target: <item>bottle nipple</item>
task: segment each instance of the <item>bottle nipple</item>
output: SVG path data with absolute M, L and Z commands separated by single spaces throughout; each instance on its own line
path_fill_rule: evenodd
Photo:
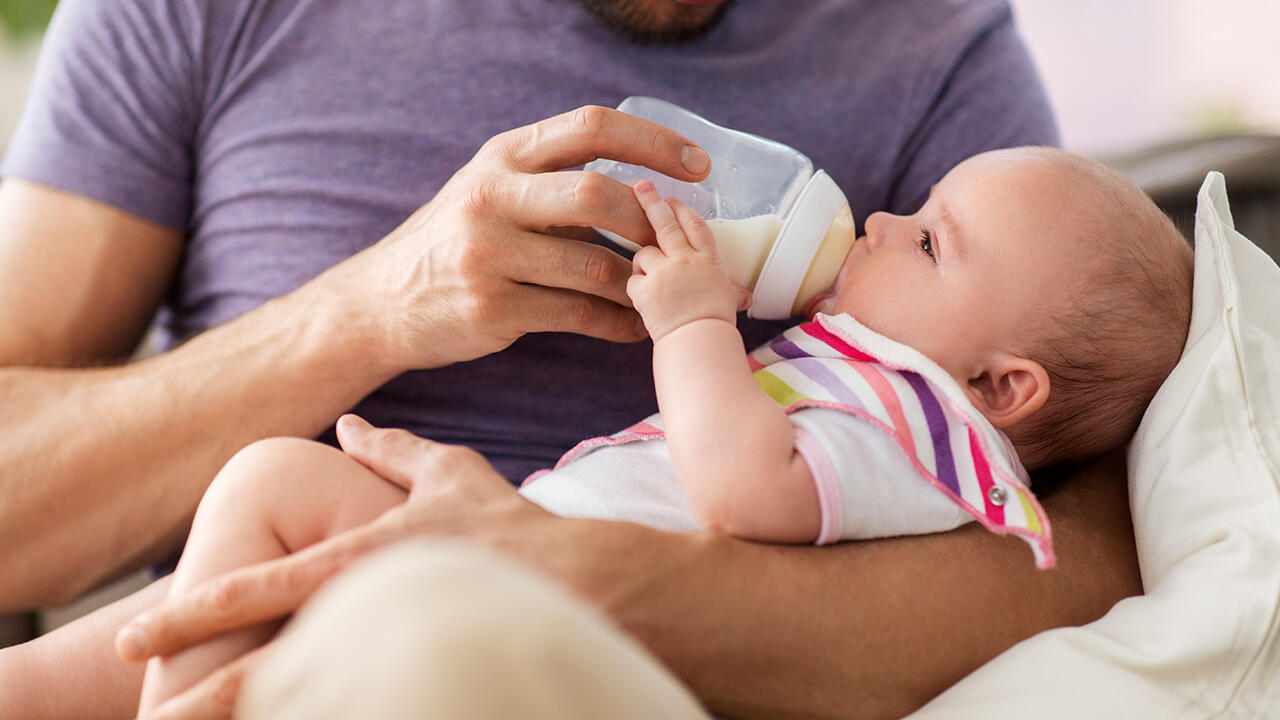
M 854 229 L 851 209 L 843 193 L 828 174 L 820 170 L 812 176 L 792 206 L 761 270 L 753 292 L 753 303 L 747 314 L 756 319 L 784 319 L 799 314 L 812 299 L 831 286 L 853 243 Z

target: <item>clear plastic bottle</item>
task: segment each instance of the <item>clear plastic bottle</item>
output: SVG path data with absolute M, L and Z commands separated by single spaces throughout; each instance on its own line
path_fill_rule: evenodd
M 591 162 L 585 167 L 631 185 L 642 179 L 652 180 L 660 194 L 686 202 L 708 221 L 716 237 L 718 251 L 733 280 L 754 293 L 749 316 L 761 319 L 782 319 L 800 314 L 812 299 L 831 286 L 854 240 L 854 220 L 844 193 L 824 171 L 813 172 L 812 162 L 799 151 L 776 141 L 719 126 L 676 105 L 650 97 L 631 96 L 617 109 L 675 130 L 708 151 L 713 166 L 709 176 L 697 184 L 678 181 L 644 167 L 602 159 Z M 635 251 L 636 245 L 606 230 L 601 233 L 622 246 Z

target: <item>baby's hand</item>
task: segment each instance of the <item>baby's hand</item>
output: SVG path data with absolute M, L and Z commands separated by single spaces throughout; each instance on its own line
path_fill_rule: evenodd
M 649 180 L 636 183 L 635 193 L 656 233 L 658 245 L 642 247 L 634 256 L 633 272 L 626 289 L 654 342 L 681 326 L 698 319 L 713 318 L 735 324 L 737 311 L 749 305 L 749 292 L 732 283 L 718 256 L 714 237 L 709 226 L 692 208 L 674 199 L 664 201 Z

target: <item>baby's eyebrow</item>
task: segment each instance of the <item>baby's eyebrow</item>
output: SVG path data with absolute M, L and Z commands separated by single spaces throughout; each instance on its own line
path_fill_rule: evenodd
M 939 204 L 939 216 L 942 222 L 946 232 L 946 250 L 939 250 L 940 255 L 944 252 L 954 252 L 957 258 L 962 257 L 963 253 L 961 251 L 963 244 L 962 234 L 959 224 L 949 210 L 945 205 Z

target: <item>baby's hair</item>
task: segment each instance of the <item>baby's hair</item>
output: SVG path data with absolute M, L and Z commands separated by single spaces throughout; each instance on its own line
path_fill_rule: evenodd
M 1054 149 L 1036 149 L 1034 154 L 1073 176 L 1088 210 L 1081 215 L 1082 229 L 1076 237 L 1091 257 L 1092 267 L 1084 268 L 1066 303 L 1055 302 L 1047 314 L 1046 330 L 1031 357 L 1042 365 L 1050 376 L 1050 391 L 1045 406 L 1028 418 L 1016 440 L 1029 466 L 1038 467 L 1090 458 L 1124 444 L 1134 433 L 1150 401 L 1178 360 L 1187 337 L 1191 308 L 1192 256 L 1190 246 L 1165 214 L 1135 184 L 1097 162 Z

